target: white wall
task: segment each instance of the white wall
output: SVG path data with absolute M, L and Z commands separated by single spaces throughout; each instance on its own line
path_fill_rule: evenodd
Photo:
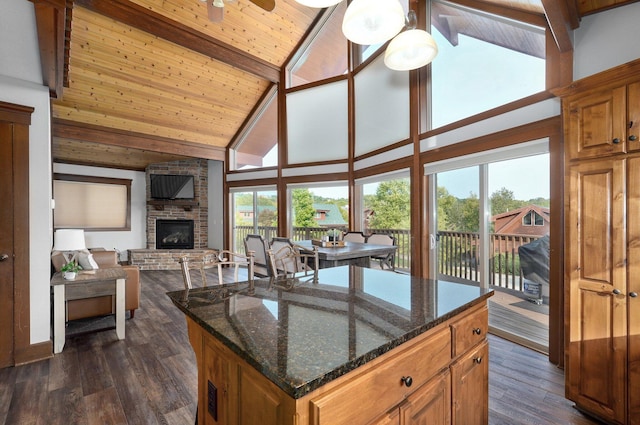
M 625 63 L 640 58 L 640 47 L 638 31 L 638 22 L 640 22 L 640 1 L 583 18 L 578 29 L 574 31 L 574 79 L 580 79 Z
M 223 249 L 224 236 L 223 219 L 224 215 L 223 188 L 224 162 L 210 160 L 208 163 L 208 248 Z
M 50 201 L 51 197 L 51 171 L 49 90 L 42 83 L 33 4 L 26 0 L 3 0 L 0 16 L 0 95 L 0 101 L 34 107 L 30 129 L 29 144 L 29 208 L 30 238 L 29 242 L 30 256 L 30 342 L 33 344 L 50 340 L 50 252 L 52 244 L 52 231 Z
M 52 170 L 56 173 L 60 173 L 132 180 L 131 191 L 131 231 L 103 231 L 95 232 L 85 231 L 85 238 L 87 247 L 102 247 L 108 249 L 116 249 L 120 251 L 120 260 L 127 260 L 127 249 L 137 249 L 146 248 L 146 187 L 145 172 L 139 172 L 133 171 L 55 163 Z

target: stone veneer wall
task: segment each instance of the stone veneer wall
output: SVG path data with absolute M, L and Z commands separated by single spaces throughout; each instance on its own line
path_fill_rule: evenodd
M 199 204 L 195 206 L 188 206 L 174 205 L 169 201 L 161 206 L 147 204 L 146 232 L 147 236 L 147 249 L 129 250 L 129 260 L 131 264 L 139 266 L 141 270 L 161 270 L 180 269 L 177 262 L 181 255 L 201 255 L 207 252 L 208 240 L 208 161 L 203 159 L 194 159 L 165 163 L 153 164 L 146 168 L 146 200 L 151 202 L 150 189 L 150 174 L 172 174 L 193 175 L 195 200 Z M 194 250 L 156 250 L 156 223 L 157 219 L 189 219 L 194 221 Z

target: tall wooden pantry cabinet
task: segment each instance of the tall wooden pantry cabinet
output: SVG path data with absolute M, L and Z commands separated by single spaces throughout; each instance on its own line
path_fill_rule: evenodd
M 566 395 L 580 409 L 613 424 L 640 425 L 640 139 L 640 59 L 576 82 L 557 93 L 562 97 L 565 145 L 565 257 Z

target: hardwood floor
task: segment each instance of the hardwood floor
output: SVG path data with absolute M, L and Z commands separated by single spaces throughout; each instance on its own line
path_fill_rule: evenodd
M 68 338 L 63 352 L 48 360 L 19 367 L 0 369 L 0 423 L 7 425 L 53 425 L 92 424 L 142 425 L 163 424 L 174 425 L 193 424 L 196 406 L 197 376 L 194 356 L 188 341 L 184 317 L 165 295 L 167 291 L 183 289 L 180 272 L 144 271 L 141 275 L 142 290 L 141 305 L 134 318 L 126 322 L 126 340 L 118 341 L 112 329 Z M 490 425 L 541 424 L 584 425 L 597 423 L 578 413 L 563 396 L 563 372 L 547 362 L 546 356 L 491 335 L 490 343 Z

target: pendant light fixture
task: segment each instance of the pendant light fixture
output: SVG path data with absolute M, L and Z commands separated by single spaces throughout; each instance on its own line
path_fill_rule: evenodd
M 407 19 L 407 30 L 397 35 L 389 44 L 386 50 L 384 59 L 385 65 L 391 69 L 401 71 L 416 69 L 426 65 L 434 59 L 438 52 L 438 47 L 431 35 L 427 31 L 416 29 L 417 18 L 415 12 L 410 10 Z
M 405 23 L 405 17 L 403 8 L 398 0 L 353 0 L 348 6 L 343 19 L 342 30 L 346 38 L 355 43 L 363 45 L 372 45 L 385 42 L 393 37 L 401 31 Z

